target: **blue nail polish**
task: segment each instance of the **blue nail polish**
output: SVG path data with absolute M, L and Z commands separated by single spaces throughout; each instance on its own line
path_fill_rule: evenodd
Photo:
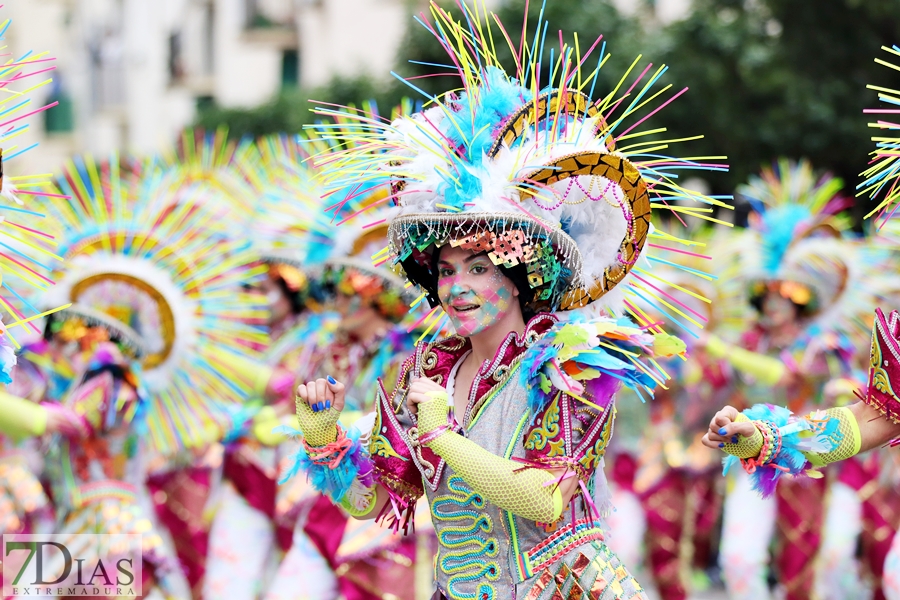
M 724 448 L 724 443 L 719 443 L 718 446 L 720 448 Z
M 331 384 L 333 385 L 337 383 L 335 379 L 332 376 L 328 375 L 327 377 L 327 381 Z
M 738 443 L 738 438 L 737 436 L 733 436 L 731 439 L 732 443 Z
M 310 405 L 310 409 L 311 408 L 313 412 L 318 412 L 317 408 L 317 404 L 314 404 Z
M 718 434 L 723 436 L 727 434 L 727 430 L 723 427 L 718 430 Z
M 331 401 L 329 400 L 327 400 L 325 404 L 325 408 L 328 409 L 332 408 L 331 407 Z
M 323 402 L 319 402 L 321 403 L 318 403 L 318 407 L 319 411 L 324 411 L 325 409 L 324 403 Z

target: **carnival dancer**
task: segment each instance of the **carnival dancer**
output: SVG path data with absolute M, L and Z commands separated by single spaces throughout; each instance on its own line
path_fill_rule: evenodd
M 60 513 L 57 531 L 65 533 L 101 532 L 142 533 L 157 579 L 167 593 L 183 599 L 191 595 L 173 558 L 165 560 L 161 538 L 155 532 L 141 505 L 145 472 L 141 463 L 147 450 L 164 455 L 205 444 L 225 426 L 230 416 L 225 404 L 242 400 L 246 392 L 233 378 L 225 354 L 243 354 L 262 338 L 257 329 L 247 324 L 247 316 L 255 311 L 252 297 L 240 293 L 240 283 L 247 281 L 253 258 L 242 244 L 228 245 L 222 237 L 210 238 L 201 224 L 209 215 L 185 203 L 174 210 L 156 211 L 140 201 L 136 178 L 120 175 L 120 160 L 115 156 L 102 166 L 87 158 L 70 167 L 60 182 L 60 194 L 50 197 L 43 208 L 60 222 L 64 229 L 58 242 L 67 264 L 52 292 L 45 294 L 44 302 L 51 305 L 67 300 L 77 303 L 62 316 L 60 334 L 78 341 L 85 353 L 77 356 L 75 386 L 65 394 L 60 408 L 26 407 L 27 412 L 44 416 L 24 421 L 32 426 L 25 432 L 36 436 L 43 421 L 62 410 L 69 418 L 54 445 L 52 482 Z
M 358 219 L 331 228 L 332 236 L 323 266 L 322 283 L 339 320 L 332 339 L 312 349 L 311 357 L 300 371 L 300 382 L 330 376 L 347 382 L 347 410 L 358 418 L 374 410 L 376 382 L 382 373 L 398 373 L 403 358 L 414 346 L 415 338 L 403 320 L 415 298 L 407 292 L 403 280 L 388 270 L 374 266 L 386 258 L 377 256 L 386 243 L 387 224 L 383 222 L 364 229 Z M 269 600 L 301 598 L 335 598 L 338 593 L 355 598 L 361 593 L 391 593 L 400 598 L 412 600 L 415 550 L 415 541 L 386 536 L 371 524 L 347 524 L 347 516 L 334 506 L 330 500 L 300 478 L 285 482 L 279 508 L 280 525 L 294 523 L 292 544 L 265 596 Z M 386 197 L 386 193 L 374 194 L 363 189 L 362 193 L 345 193 L 343 199 L 327 201 L 338 222 Z M 391 213 L 381 207 L 374 207 L 382 221 Z M 366 563 L 380 566 L 376 572 L 366 567 Z
M 744 376 L 743 396 L 750 400 L 763 397 L 805 411 L 820 402 L 827 381 L 851 375 L 855 353 L 864 346 L 867 333 L 860 324 L 876 302 L 873 280 L 865 275 L 867 245 L 846 235 L 848 224 L 838 213 L 850 202 L 839 194 L 842 182 L 827 177 L 817 178 L 808 162 L 793 164 L 783 159 L 738 191 L 753 204 L 746 247 L 741 249 L 742 271 L 758 318 L 739 345 L 726 343 L 712 335 L 707 338 L 706 352 L 713 357 L 725 360 Z M 789 484 L 781 487 L 776 498 L 762 500 L 750 490 L 749 480 L 739 472 L 725 502 L 721 560 L 729 593 L 736 598 L 759 598 L 768 595 L 766 576 L 770 541 L 777 531 L 781 542 L 776 561 L 778 578 L 789 598 L 809 598 L 816 580 L 816 558 L 823 546 L 844 554 L 835 544 L 822 544 L 827 510 L 842 510 L 839 499 L 858 506 L 854 492 L 822 479 L 807 485 Z M 853 556 L 847 556 L 841 572 L 847 573 L 854 565 Z M 753 529 L 752 543 L 743 539 L 748 527 Z M 826 501 L 828 489 L 833 490 L 830 507 Z M 854 538 L 860 534 L 858 528 L 846 535 Z M 858 582 L 849 582 L 848 587 L 858 587 Z
M 898 378 L 896 357 L 900 355 L 900 314 L 893 312 L 887 317 L 878 308 L 872 332 L 867 388 L 860 395 L 863 401 L 844 407 L 825 408 L 797 417 L 788 408 L 770 405 L 758 405 L 742 412 L 727 406 L 713 417 L 704 441 L 708 446 L 721 448 L 732 456 L 726 462 L 726 467 L 738 462 L 750 473 L 758 490 L 770 496 L 783 474 L 818 476 L 818 468 L 880 446 L 900 436 L 900 405 L 895 391 Z M 868 216 L 878 215 L 878 219 L 890 219 L 894 211 L 900 174 L 897 152 L 900 139 L 882 136 L 872 138 L 876 143 L 870 167 L 863 172 L 864 181 L 858 186 L 862 193 L 880 201 Z M 884 596 L 892 600 L 900 597 L 898 551 L 896 542 L 884 565 Z M 898 91 L 883 87 L 868 86 L 879 91 L 879 99 L 893 106 L 866 110 L 871 114 L 893 114 Z M 896 130 L 898 126 L 890 121 L 880 120 L 870 126 L 884 130 Z M 883 291 L 885 298 L 892 297 L 891 283 L 887 282 Z M 900 55 L 900 47 L 884 48 L 895 57 Z M 890 271 L 881 270 L 873 279 L 881 281 Z M 877 58 L 879 63 L 896 69 L 896 65 Z
M 320 249 L 319 240 L 331 233 L 316 191 L 314 173 L 304 163 L 308 156 L 296 136 L 278 135 L 264 138 L 257 142 L 260 164 L 245 169 L 258 174 L 261 193 L 252 226 L 254 251 L 265 265 L 266 274 L 256 286 L 267 302 L 269 335 L 262 357 L 268 368 L 291 374 L 288 390 L 292 387 L 295 375 L 304 371 L 316 350 L 330 343 L 337 323 L 332 313 L 322 310 Z M 204 598 L 252 599 L 261 596 L 281 559 L 276 542 L 276 532 L 285 552 L 290 546 L 292 528 L 277 532 L 276 508 L 279 494 L 277 483 L 281 454 L 279 444 L 288 438 L 271 433 L 283 415 L 291 415 L 290 391 L 284 394 L 270 388 L 268 396 L 242 406 L 235 416 L 235 426 L 226 437 L 221 489 L 216 494 L 214 518 L 211 528 L 207 578 L 204 584 Z
M 617 90 L 596 104 L 576 88 L 591 85 L 579 68 L 587 60 L 565 44 L 546 70 L 536 63 L 539 52 L 514 52 L 519 71 L 511 78 L 497 64 L 492 40 L 505 39 L 481 5 L 466 7 L 463 25 L 432 3 L 433 22 L 426 23 L 442 43 L 462 76 L 463 91 L 428 99 L 433 107 L 387 125 L 363 116 L 337 152 L 324 158 L 333 167 L 331 184 L 340 189 L 379 181 L 401 209 L 390 223 L 387 254 L 436 310 L 445 310 L 457 334 L 438 341 L 424 341 L 406 361 L 392 394 L 379 385 L 377 418 L 372 429 L 346 428 L 337 423 L 345 404 L 346 383 L 330 376 L 299 386 L 296 410 L 303 439 L 297 462 L 314 484 L 354 517 L 381 518 L 405 531 L 418 498 L 426 493 L 440 548 L 435 559 L 435 598 L 644 597 L 639 585 L 603 542 L 604 530 L 594 495 L 606 496 L 598 467 L 612 431 L 614 393 L 620 385 L 651 388 L 662 377 L 652 358 L 682 353 L 685 345 L 640 316 L 638 306 L 624 301 L 646 328 L 612 316 L 574 317 L 567 324 L 556 313 L 591 304 L 613 310 L 616 292 L 654 294 L 635 277 L 649 267 L 637 264 L 649 235 L 652 202 L 648 190 L 714 205 L 716 200 L 683 191 L 661 172 L 685 164 L 653 156 L 651 165 L 642 161 L 641 150 L 617 145 L 640 124 L 622 125 L 646 95 L 655 78 L 638 90 L 639 77 L 620 98 Z
M 176 144 L 141 164 L 139 190 L 143 203 L 161 212 L 178 210 L 181 205 L 202 206 L 210 218 L 205 226 L 211 238 L 222 236 L 245 240 L 247 233 L 246 225 L 252 221 L 256 200 L 263 196 L 264 179 L 261 158 L 255 143 L 250 140 L 228 140 L 227 130 L 221 128 L 213 132 L 190 129 L 183 132 Z M 202 597 L 209 542 L 211 515 L 223 465 L 223 448 L 218 440 L 210 440 L 210 444 L 171 454 L 151 456 L 148 460 L 148 487 L 154 498 L 155 512 L 169 531 L 179 559 L 188 576 L 194 598 Z M 270 394 L 277 394 L 277 385 L 290 389 L 292 380 L 282 373 L 276 374 L 258 362 L 244 360 L 235 355 L 228 355 L 233 376 Z M 233 410 L 238 422 L 231 430 L 239 432 L 256 411 L 244 406 Z M 265 323 L 265 312 L 254 315 L 244 310 L 254 323 Z
M 824 408 L 807 413 L 801 416 L 784 407 L 768 404 L 757 405 L 743 411 L 727 406 L 715 414 L 704 437 L 704 443 L 711 448 L 719 447 L 731 456 L 726 461 L 726 469 L 739 463 L 750 476 L 754 490 L 767 497 L 790 479 L 780 482 L 783 475 L 792 475 L 796 478 L 810 477 L 822 478 L 819 469 L 831 463 L 847 460 L 859 453 L 875 449 L 900 437 L 899 399 L 893 390 L 898 377 L 896 356 L 900 356 L 900 313 L 894 312 L 887 317 L 878 308 L 873 332 L 868 387 L 861 395 L 863 400 L 849 406 Z M 885 565 L 884 598 L 898 599 L 893 585 L 892 550 Z

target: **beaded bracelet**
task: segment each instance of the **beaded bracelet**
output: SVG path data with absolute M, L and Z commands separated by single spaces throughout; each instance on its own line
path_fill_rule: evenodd
M 742 468 L 749 474 L 753 474 L 758 467 L 770 466 L 774 468 L 783 469 L 783 467 L 773 463 L 778 456 L 782 446 L 782 436 L 777 425 L 770 421 L 753 421 L 754 425 L 760 433 L 763 439 L 762 447 L 757 457 L 748 459 L 741 459 Z

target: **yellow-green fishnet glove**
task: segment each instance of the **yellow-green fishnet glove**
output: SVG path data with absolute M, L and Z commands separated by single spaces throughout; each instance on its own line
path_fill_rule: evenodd
M 552 523 L 559 518 L 563 511 L 562 498 L 556 476 L 549 472 L 531 468 L 523 468 L 522 464 L 497 456 L 482 448 L 467 438 L 445 431 L 425 444 L 436 453 L 474 490 L 499 507 L 521 517 L 541 523 Z M 446 392 L 428 392 L 432 399 L 418 405 L 418 425 L 420 438 L 429 432 L 447 424 L 448 398 Z
M 751 437 L 738 436 L 740 440 L 736 443 L 725 443 L 723 450 L 726 453 L 737 457 L 741 459 L 753 459 L 758 457 L 763 445 L 763 436 L 757 427 Z M 739 413 L 733 422 L 737 423 L 750 421 L 743 413 Z
M 298 396 L 295 401 L 298 425 L 307 444 L 311 447 L 321 447 L 336 441 L 338 433 L 337 425 L 341 412 L 332 407 L 323 411 L 314 412 L 306 401 Z M 370 513 L 377 504 L 377 484 L 367 487 L 363 485 L 356 478 L 344 496 L 337 504 L 351 516 L 356 517 L 361 517 Z
M 314 412 L 307 402 L 298 396 L 295 401 L 296 412 L 299 428 L 308 445 L 314 447 L 324 446 L 337 440 L 337 424 L 341 413 L 333 407 L 319 412 Z
M 826 420 L 837 420 L 841 438 L 839 443 L 833 450 L 823 453 L 805 452 L 803 453 L 814 466 L 822 466 L 847 459 L 859 453 L 861 446 L 861 436 L 859 426 L 855 416 L 849 408 L 845 407 L 831 408 L 824 411 Z M 811 420 L 823 420 L 820 412 L 813 412 L 803 418 Z

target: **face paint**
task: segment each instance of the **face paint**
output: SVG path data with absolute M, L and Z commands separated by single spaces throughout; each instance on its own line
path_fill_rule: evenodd
M 504 318 L 515 305 L 515 287 L 511 280 L 503 275 L 502 271 L 488 259 L 486 255 L 473 255 L 471 251 L 458 248 L 447 248 L 442 253 L 439 265 L 438 294 L 444 308 L 458 334 L 465 338 L 483 331 Z

